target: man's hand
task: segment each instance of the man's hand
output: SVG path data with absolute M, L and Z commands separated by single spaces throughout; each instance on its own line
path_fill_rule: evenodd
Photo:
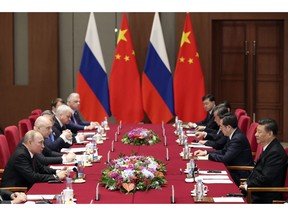
M 194 153 L 194 156 L 203 156 L 207 155 L 207 151 L 206 150 L 204 151 L 200 150 L 196 150 Z
M 11 197 L 12 201 L 10 201 L 14 204 L 23 203 L 21 202 L 26 202 L 27 200 L 27 195 L 24 193 L 20 192 L 16 192 L 12 194 L 11 193 Z

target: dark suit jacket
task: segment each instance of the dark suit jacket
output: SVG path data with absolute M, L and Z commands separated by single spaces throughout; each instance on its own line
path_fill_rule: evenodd
M 229 138 L 225 136 L 224 135 L 222 131 L 221 130 L 218 134 L 208 133 L 207 134 L 205 138 L 205 140 L 207 140 L 208 141 L 204 144 L 207 146 L 210 146 L 217 150 L 219 150 L 223 149 L 226 143 L 228 142 Z
M 69 124 L 67 125 L 67 129 L 70 129 L 73 134 L 75 134 L 80 130 L 84 130 L 84 127 L 90 125 L 90 122 L 82 121 L 82 119 L 81 119 L 79 114 L 78 111 L 75 111 L 73 115 L 71 116 L 71 120 Z
M 56 170 L 43 165 L 37 160 L 33 160 L 30 155 L 28 149 L 23 145 L 19 145 L 9 159 L 5 168 L 2 178 L 2 187 L 26 187 L 29 189 L 34 183 L 39 182 L 46 182 L 50 180 L 55 180 L 54 174 L 56 174 Z
M 198 125 L 205 126 L 206 126 L 207 130 L 208 128 L 214 130 L 216 131 L 214 132 L 217 132 L 219 128 L 219 124 L 218 126 L 217 123 L 213 120 L 215 119 L 214 117 L 213 110 L 211 114 L 208 111 L 207 114 L 206 118 L 203 121 L 195 123 Z M 210 131 L 206 131 L 206 129 L 204 130 L 207 132 L 212 132 Z
M 274 139 L 260 156 L 251 174 L 247 180 L 247 187 L 280 187 L 284 186 L 287 168 L 287 156 L 285 151 L 280 143 L 277 139 Z M 271 203 L 275 199 L 282 199 L 281 193 L 268 193 L 262 192 L 264 193 L 252 193 L 252 203 Z
M 66 125 L 64 125 L 61 127 L 59 122 L 55 117 L 54 120 L 54 124 L 52 128 L 52 133 L 54 136 L 55 141 L 51 143 L 49 140 L 45 140 L 44 139 L 44 144 L 48 146 L 51 150 L 58 151 L 58 152 L 63 148 L 67 148 L 71 147 L 71 144 L 65 142 L 60 136 L 62 133 L 62 131 L 67 129 Z M 76 140 L 74 134 L 73 136 L 72 143 L 76 143 Z M 46 141 L 46 144 L 45 142 Z
M 62 157 L 63 153 L 58 152 L 49 150 L 49 147 L 45 146 L 45 139 L 47 139 L 48 138 L 44 138 L 44 148 L 42 152 L 42 153 L 35 155 L 35 159 L 36 157 L 38 161 L 44 165 L 57 164 L 62 164 Z M 22 139 L 19 143 L 18 146 L 21 145 L 23 145 L 23 137 Z
M 222 150 L 208 151 L 209 155 L 209 159 L 215 161 L 222 162 L 227 166 L 252 166 L 253 162 L 251 150 L 249 142 L 244 134 L 237 128 L 232 137 L 230 141 L 229 137 L 228 136 L 228 141 L 227 143 Z M 240 178 L 247 178 L 251 172 L 247 171 L 230 171 L 231 176 L 236 184 L 239 185 L 240 183 Z
M 4 190 L 0 189 L 0 204 L 11 204 L 11 196 L 12 192 L 7 190 Z
M 62 153 L 55 151 L 50 150 L 50 148 L 46 146 L 45 145 L 45 141 L 46 139 L 51 140 L 48 138 L 44 138 L 44 146 L 45 146 L 41 154 L 36 155 L 37 160 L 41 161 L 39 162 L 45 165 L 56 164 L 62 164 L 63 160 L 62 159 L 63 153 Z

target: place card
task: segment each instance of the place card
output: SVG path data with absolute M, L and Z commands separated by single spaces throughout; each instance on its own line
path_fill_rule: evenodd
M 98 201 L 100 200 L 99 187 L 99 183 L 97 183 L 96 188 L 96 193 L 95 200 Z
M 167 146 L 167 139 L 165 135 L 164 138 L 164 146 Z
M 168 162 L 169 158 L 169 152 L 167 147 L 166 149 L 166 159 Z
M 111 152 L 114 152 L 114 139 L 111 144 Z
M 171 203 L 175 203 L 175 196 L 174 185 L 172 185 L 172 186 L 171 190 L 172 188 L 171 195 Z

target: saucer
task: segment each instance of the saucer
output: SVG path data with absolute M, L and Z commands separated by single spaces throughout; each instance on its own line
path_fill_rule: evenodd
M 92 165 L 92 163 L 85 163 L 84 166 L 87 167 L 91 167 Z
M 85 183 L 87 181 L 83 179 L 76 179 L 72 182 L 75 183 Z
M 189 183 L 193 183 L 194 181 L 194 179 L 192 178 L 185 178 L 185 182 Z
M 197 195 L 194 193 L 190 193 L 192 194 L 190 195 L 195 197 Z M 206 194 L 203 194 L 203 196 L 207 196 L 207 192 Z
M 194 196 L 195 198 L 196 194 L 194 191 L 195 190 L 191 191 L 191 196 Z M 207 196 L 207 193 L 204 193 L 203 195 L 204 197 Z

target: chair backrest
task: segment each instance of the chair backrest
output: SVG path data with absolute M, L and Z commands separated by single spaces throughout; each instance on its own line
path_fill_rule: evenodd
M 4 169 L 7 163 L 9 158 L 10 158 L 10 151 L 8 145 L 7 140 L 5 136 L 6 135 L 1 134 L 0 137 L 0 169 Z
M 248 115 L 247 114 L 246 110 L 239 108 L 238 107 L 235 111 L 235 114 L 238 120 L 239 120 L 240 116 L 244 115 Z
M 31 111 L 31 115 L 36 115 L 40 116 L 42 112 L 42 110 L 40 109 L 35 109 Z
M 247 131 L 250 125 L 251 120 L 250 116 L 244 115 L 240 116 L 240 117 L 238 121 L 238 125 L 239 129 L 243 132 L 242 133 L 246 135 L 247 133 Z
M 18 124 L 19 134 L 21 140 L 27 132 L 31 130 L 32 130 L 32 125 L 30 120 L 28 119 L 23 119 L 19 121 Z
M 36 120 L 39 116 L 40 115 L 31 115 L 27 118 L 29 119 L 31 123 L 31 126 L 33 129 L 34 125 L 34 124 Z
M 252 154 L 254 153 L 255 154 L 257 150 L 257 141 L 255 135 L 257 129 L 258 123 L 256 122 L 252 122 L 250 125 L 249 129 L 247 130 L 247 134 L 246 134 L 248 141 L 249 141 L 252 153 Z
M 16 147 L 20 141 L 19 131 L 17 126 L 13 125 L 9 126 L 7 126 L 4 130 L 5 137 L 6 137 L 9 148 L 10 153 L 11 155 L 14 151 Z
M 263 152 L 263 148 L 262 145 L 258 144 L 257 143 L 257 147 L 255 156 L 254 161 L 256 162 L 259 158 L 262 152 Z

